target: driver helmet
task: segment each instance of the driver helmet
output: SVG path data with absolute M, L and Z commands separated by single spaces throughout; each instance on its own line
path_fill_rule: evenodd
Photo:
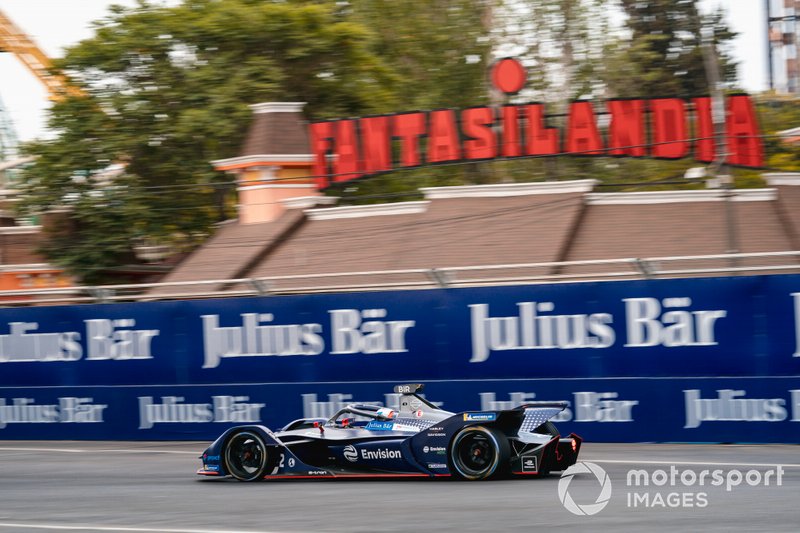
M 382 417 L 389 419 L 393 419 L 397 416 L 397 412 L 392 409 L 384 407 L 377 409 L 377 414 Z

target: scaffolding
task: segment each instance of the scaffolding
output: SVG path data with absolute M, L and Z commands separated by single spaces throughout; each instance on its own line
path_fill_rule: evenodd
M 0 162 L 15 160 L 18 156 L 18 141 L 11 117 L 7 111 L 1 97 L 0 99 Z
M 18 159 L 18 139 L 10 115 L 7 111 L 3 103 L 2 98 L 0 98 L 0 189 L 6 189 L 10 185 L 14 183 L 16 179 L 16 171 L 13 166 L 8 164 L 4 165 L 3 163 L 9 163 Z
M 781 93 L 800 94 L 800 56 L 798 48 L 798 40 L 800 40 L 800 26 L 797 21 L 800 16 L 800 0 L 765 0 L 767 24 L 767 59 L 769 83 L 770 89 Z
M 83 95 L 81 90 L 68 84 L 66 78 L 60 73 L 54 70 L 51 61 L 35 42 L 0 9 L 0 51 L 14 54 L 21 62 L 45 87 L 51 101 L 60 101 L 68 95 Z M 30 162 L 31 158 L 20 159 L 18 151 L 18 140 L 12 119 L 0 98 L 0 189 L 13 188 L 20 166 Z

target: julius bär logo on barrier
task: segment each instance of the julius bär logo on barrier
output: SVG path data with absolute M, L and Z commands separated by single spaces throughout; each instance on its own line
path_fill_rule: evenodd
M 318 189 L 323 189 L 336 182 L 342 182 L 399 169 L 455 162 L 568 154 L 591 156 L 622 156 L 676 159 L 692 156 L 698 161 L 711 162 L 716 157 L 710 96 L 695 98 L 619 99 L 606 101 L 605 112 L 610 118 L 605 137 L 598 124 L 595 107 L 588 101 L 575 101 L 569 105 L 564 131 L 547 125 L 548 116 L 542 103 L 511 104 L 498 107 L 478 106 L 461 110 L 441 109 L 316 122 L 309 126 Z M 749 167 L 760 167 L 763 163 L 763 151 L 753 104 L 748 94 L 727 96 L 727 163 Z M 524 87 L 526 75 L 524 68 L 516 59 L 506 58 L 495 62 L 490 76 L 495 87 L 506 94 L 516 94 Z M 393 158 L 394 144 L 399 151 L 399 160 Z

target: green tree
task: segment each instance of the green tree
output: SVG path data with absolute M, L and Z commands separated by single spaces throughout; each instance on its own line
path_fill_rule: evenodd
M 494 11 L 494 41 L 498 54 L 506 56 L 511 55 L 521 59 L 527 69 L 527 86 L 520 94 L 510 99 L 514 102 L 538 101 L 547 103 L 548 125 L 562 128 L 566 126 L 566 111 L 571 100 L 582 98 L 595 98 L 603 95 L 604 87 L 603 71 L 605 46 L 614 37 L 609 33 L 608 0 L 501 0 Z M 513 179 L 519 181 L 558 179 L 563 176 L 580 177 L 587 174 L 594 175 L 602 164 L 585 158 L 558 157 L 505 162 L 495 168 L 495 180 Z
M 706 27 L 712 29 L 720 66 L 720 79 L 732 87 L 736 80 L 736 65 L 728 50 L 729 43 L 737 36 L 726 24 L 722 7 L 709 14 L 702 14 L 698 8 L 698 0 L 619 0 L 627 17 L 626 26 L 631 32 L 630 39 L 623 41 L 624 47 L 616 50 L 625 54 L 623 60 L 631 64 L 630 68 L 637 74 L 635 78 L 613 79 L 616 96 L 630 96 L 653 97 L 663 96 L 690 97 L 709 93 L 702 49 L 702 29 Z
M 374 50 L 396 76 L 395 85 L 396 102 L 384 112 L 395 112 L 399 110 L 427 110 L 445 107 L 460 108 L 484 104 L 489 101 L 487 68 L 492 59 L 493 43 L 490 38 L 492 9 L 498 0 L 353 0 L 342 3 L 344 12 L 374 32 Z M 419 188 L 488 181 L 488 167 L 484 163 L 394 172 L 337 188 L 332 193 L 342 197 L 342 202 L 375 203 L 419 197 Z
M 767 167 L 784 171 L 800 171 L 800 144 L 781 137 L 778 132 L 797 128 L 800 123 L 800 98 L 790 95 L 764 94 L 757 99 L 757 112 L 761 122 L 762 132 L 765 136 L 764 141 Z
M 306 101 L 312 116 L 341 116 L 372 113 L 389 109 L 393 100 L 391 72 L 372 49 L 374 35 L 363 25 L 344 15 L 336 2 L 237 0 L 188 0 L 173 8 L 143 2 L 133 9 L 114 7 L 107 18 L 96 23 L 96 35 L 68 50 L 58 65 L 86 95 L 70 96 L 53 107 L 49 126 L 57 133 L 56 138 L 27 145 L 26 152 L 37 157 L 36 164 L 24 173 L 21 210 L 28 215 L 67 208 L 70 232 L 55 231 L 43 249 L 49 259 L 86 282 L 102 282 L 104 270 L 131 261 L 131 247 L 141 239 L 155 239 L 178 246 L 199 238 L 225 213 L 219 199 L 230 178 L 214 171 L 209 161 L 236 155 L 251 116 L 249 104 L 265 101 Z M 109 171 L 112 162 L 124 164 L 123 170 Z
M 401 109 L 432 109 L 442 107 L 461 108 L 485 103 L 488 97 L 486 69 L 492 52 L 492 41 L 488 38 L 491 9 L 496 0 L 353 0 L 347 4 L 355 20 L 370 28 L 375 34 L 375 53 L 382 58 L 397 76 L 397 98 Z
M 528 88 L 520 97 L 556 104 L 561 112 L 571 99 L 597 97 L 602 89 L 602 70 L 604 46 L 609 40 L 608 0 L 503 0 L 495 11 L 495 43 L 503 55 L 513 55 L 522 59 L 528 71 Z

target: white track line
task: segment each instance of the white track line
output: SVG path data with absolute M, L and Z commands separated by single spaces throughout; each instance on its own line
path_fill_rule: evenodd
M 76 449 L 54 448 L 40 448 L 18 447 L 0 447 L 0 451 L 21 451 L 42 452 L 65 453 L 81 453 L 85 450 Z
M 0 446 L 0 451 L 37 452 L 68 453 L 117 453 L 140 454 L 151 454 L 155 453 L 168 454 L 186 454 L 198 456 L 202 453 L 202 450 L 192 451 L 168 450 L 156 449 L 84 449 L 74 448 L 46 448 L 38 447 L 34 448 L 30 447 L 10 447 Z
M 12 447 L 0 446 L 0 451 L 35 452 L 68 453 L 73 453 L 146 454 L 170 454 L 199 456 L 202 452 L 201 450 L 193 451 L 150 449 L 98 449 L 27 447 Z M 688 461 L 678 460 L 647 460 L 627 459 L 623 460 L 607 459 L 586 459 L 586 461 L 596 463 L 621 464 L 664 465 L 671 465 L 721 466 L 742 467 L 774 467 L 779 466 L 790 468 L 800 468 L 800 464 L 794 463 L 749 463 L 727 462 Z
M 690 461 L 670 460 L 663 460 L 659 461 L 645 460 L 636 460 L 586 459 L 586 462 L 599 463 L 629 464 L 660 465 L 685 465 L 708 466 L 723 466 L 746 467 L 775 467 L 779 466 L 787 468 L 800 468 L 800 464 L 786 463 L 751 463 L 719 462 Z
M 159 528 L 132 527 L 116 526 L 84 525 L 64 525 L 0 522 L 0 528 L 25 529 L 55 530 L 68 531 L 88 531 L 111 532 L 146 533 L 276 533 L 263 530 L 233 530 L 211 529 Z

